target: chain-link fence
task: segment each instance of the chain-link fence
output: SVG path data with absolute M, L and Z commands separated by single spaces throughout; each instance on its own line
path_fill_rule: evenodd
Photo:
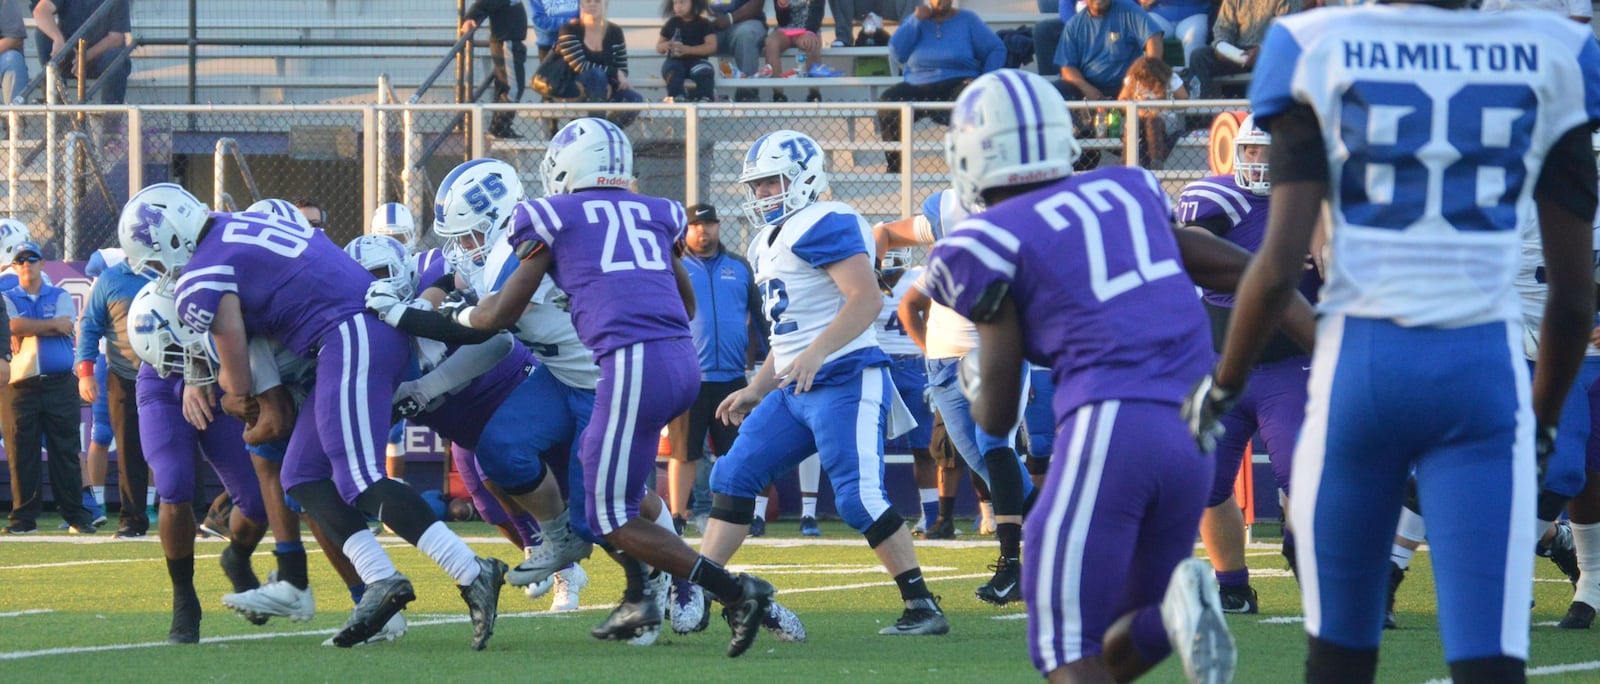
M 816 139 L 826 156 L 830 198 L 852 205 L 872 223 L 912 215 L 928 195 L 948 185 L 941 118 L 949 104 L 670 105 L 672 104 L 546 106 L 394 105 L 58 107 L 17 107 L 0 118 L 5 130 L 5 211 L 30 225 L 55 256 L 81 260 L 95 249 L 114 245 L 116 217 L 131 188 L 166 181 L 178 182 L 220 210 L 241 209 L 262 198 L 311 199 L 324 208 L 328 233 L 341 243 L 362 233 L 377 203 L 404 202 L 427 227 L 437 186 L 452 167 L 470 158 L 497 156 L 519 169 L 528 196 L 544 193 L 538 167 L 554 131 L 577 116 L 606 116 L 624 125 L 633 143 L 639 192 L 690 202 L 711 202 L 724 218 L 724 237 L 729 246 L 742 249 L 751 232 L 739 209 L 747 196 L 738 180 L 745 153 L 760 136 L 784 128 L 801 131 Z M 1220 102 L 1072 104 L 1085 153 L 1079 168 L 1144 162 L 1175 196 L 1188 182 L 1231 168 L 1231 139 L 1245 103 Z M 504 139 L 485 135 L 489 115 L 500 109 L 515 110 L 522 138 Z

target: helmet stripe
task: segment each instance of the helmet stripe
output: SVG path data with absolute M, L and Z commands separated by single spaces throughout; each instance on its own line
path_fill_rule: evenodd
M 1025 164 L 1032 162 L 1029 148 L 1028 129 L 1034 126 L 1033 122 L 1028 120 L 1030 112 L 1024 104 L 1026 98 L 1018 93 L 1018 86 L 1013 81 L 1010 74 L 1001 71 L 996 73 L 998 79 L 1004 86 L 1012 104 L 1013 110 L 1017 113 L 1020 163 Z

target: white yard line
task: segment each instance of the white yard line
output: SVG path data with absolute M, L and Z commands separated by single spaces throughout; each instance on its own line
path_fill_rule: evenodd
M 51 609 L 29 609 L 27 610 L 23 610 L 11 612 L 6 612 L 0 613 L 0 618 L 5 618 L 32 615 L 53 613 L 55 611 Z
M 165 640 L 92 646 L 72 646 L 30 651 L 0 652 L 0 661 L 62 655 L 145 649 L 170 646 Z M 202 638 L 201 644 L 211 644 L 281 638 L 316 637 L 335 634 L 339 629 L 320 629 L 286 632 L 270 632 Z M 614 608 L 614 604 L 582 606 L 579 611 L 563 612 L 540 611 L 536 612 L 501 613 L 498 619 L 561 618 L 576 612 L 607 610 Z M 836 591 L 896 585 L 892 581 L 790 589 L 783 590 L 780 595 Z M 407 629 L 446 624 L 458 624 L 470 621 L 467 616 L 434 617 L 430 614 L 427 618 L 408 622 Z M 989 577 L 988 573 L 925 577 L 928 582 Z

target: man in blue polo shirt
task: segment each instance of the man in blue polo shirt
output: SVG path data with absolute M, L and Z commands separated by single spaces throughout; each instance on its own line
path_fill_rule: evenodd
M 1120 90 L 1123 79 L 1133 62 L 1146 55 L 1160 59 L 1163 55 L 1163 35 L 1159 27 L 1134 0 L 1088 0 L 1083 10 L 1071 15 L 1066 21 L 1054 60 L 1060 68 L 1061 81 L 1058 87 L 1067 100 L 1115 100 Z M 1073 0 L 1062 0 L 1062 14 L 1066 16 Z
M 136 538 L 146 535 L 149 523 L 144 504 L 149 483 L 149 469 L 144 457 L 138 427 L 138 415 L 135 387 L 140 362 L 134 354 L 128 332 L 128 313 L 131 302 L 148 280 L 134 272 L 125 259 L 105 268 L 97 278 L 80 319 L 76 350 L 76 369 L 79 397 L 93 405 L 100 389 L 95 377 L 99 345 L 102 339 L 106 342 L 106 365 L 105 389 L 111 425 L 118 447 L 119 496 L 122 503 L 119 526 L 115 536 L 119 538 Z
M 57 506 L 72 533 L 91 534 L 96 531 L 90 514 L 81 501 L 82 480 L 78 457 L 80 412 L 73 371 L 73 323 L 76 312 L 72 297 L 64 289 L 43 283 L 42 249 L 34 242 L 24 242 L 13 251 L 13 266 L 20 284 L 3 293 L 12 337 L 11 383 L 9 421 L 4 427 L 12 482 L 13 505 L 7 534 L 25 534 L 37 531 L 37 517 L 42 508 L 41 475 L 41 439 L 48 449 L 51 486 Z

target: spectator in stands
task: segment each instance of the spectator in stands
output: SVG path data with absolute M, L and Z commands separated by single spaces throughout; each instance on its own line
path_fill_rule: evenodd
M 1163 60 L 1146 56 L 1135 61 L 1125 78 L 1118 100 L 1130 101 L 1189 99 L 1188 92 L 1182 81 Z M 1141 166 L 1155 168 L 1168 157 L 1173 143 L 1183 132 L 1180 117 L 1176 111 L 1149 109 L 1140 111 Z
M 714 101 L 715 69 L 707 59 L 718 51 L 716 32 L 706 14 L 710 5 L 707 0 L 663 0 L 663 14 L 669 18 L 661 30 L 656 52 L 667 56 L 662 65 L 662 76 L 667 85 L 667 102 L 689 101 L 684 83 L 686 79 L 693 80 L 697 90 L 695 100 Z
M 1089 0 L 1083 9 L 1066 19 L 1054 59 L 1060 70 L 1061 82 L 1057 85 L 1067 100 L 1106 100 L 1120 92 L 1123 80 L 1132 64 L 1142 55 L 1161 59 L 1163 55 L 1163 35 L 1159 27 L 1134 0 Z M 1061 10 L 1065 18 L 1073 6 L 1073 0 L 1061 0 Z
M 1543 10 L 1557 13 L 1579 23 L 1590 23 L 1593 16 L 1593 8 L 1591 0 L 1483 0 L 1479 10 L 1486 12 L 1496 12 L 1525 9 Z
M 7 534 L 27 534 L 37 531 L 37 517 L 42 509 L 41 444 L 48 447 L 51 486 L 56 504 L 72 533 L 93 534 L 96 530 L 81 498 L 82 476 L 78 458 L 81 415 L 73 373 L 73 324 L 76 312 L 72 297 L 65 289 L 44 283 L 42 251 L 36 243 L 26 242 L 15 249 L 13 262 L 20 284 L 3 293 L 12 338 L 8 425 L 4 426 L 14 501 Z
M 1195 50 L 1207 47 L 1210 19 L 1208 14 L 1213 0 L 1139 0 L 1140 4 L 1147 12 L 1165 36 L 1177 37 L 1182 43 L 1182 58 L 1185 65 Z
M 553 47 L 560 28 L 568 22 L 579 17 L 579 0 L 527 0 L 531 13 L 531 22 L 534 28 L 538 58 L 542 61 Z
M 24 0 L 0 0 L 0 102 L 11 103 L 13 98 L 28 82 L 28 71 L 23 51 L 26 38 L 26 27 L 24 21 L 24 15 L 26 11 Z
M 473 32 L 486 18 L 490 23 L 490 46 L 496 103 L 516 103 L 521 101 L 527 79 L 526 69 L 528 17 L 521 0 L 477 0 L 467 9 L 460 28 L 463 33 Z M 488 131 L 489 135 L 503 139 L 519 139 L 523 137 L 513 130 L 514 111 L 498 111 L 493 114 Z M 507 52 L 510 56 L 510 74 L 507 68 Z
M 627 72 L 628 60 L 623 31 L 617 24 L 607 21 L 608 0 L 580 0 L 580 17 L 563 26 L 557 38 L 555 50 L 575 75 L 575 80 L 564 95 L 584 102 L 643 103 L 643 96 L 631 88 Z M 619 126 L 628 126 L 639 114 L 635 111 L 609 113 L 606 117 Z
M 292 202 L 306 218 L 309 224 L 314 228 L 325 230 L 325 213 L 321 205 L 316 199 L 309 197 L 302 197 L 296 199 Z
M 1210 49 L 1201 49 L 1190 55 L 1189 80 L 1197 99 L 1213 99 L 1221 96 L 1221 89 L 1214 83 L 1217 77 L 1237 74 L 1250 73 L 1253 69 L 1268 27 L 1275 18 L 1302 10 L 1302 0 L 1222 0 L 1213 30 Z
M 712 7 L 714 27 L 718 30 L 717 39 L 720 54 L 733 57 L 733 67 L 723 61 L 723 74 L 728 77 L 735 78 L 753 74 L 758 70 L 766 31 L 763 9 L 765 0 L 732 0 L 728 3 Z M 735 90 L 734 97 L 735 102 L 753 102 L 759 99 L 754 88 L 740 88 Z
M 880 98 L 882 102 L 929 101 L 953 101 L 969 81 L 983 74 L 1000 68 L 1004 65 L 1006 53 L 1003 43 L 975 12 L 955 7 L 954 0 L 929 0 L 929 4 L 917 7 L 891 37 L 890 48 L 892 58 L 903 65 L 904 81 L 884 91 Z M 892 142 L 901 141 L 901 122 L 899 110 L 880 110 L 876 119 L 881 140 Z M 901 164 L 899 152 L 886 152 L 887 168 L 890 173 L 899 173 Z M 931 117 L 942 124 L 948 124 L 948 112 L 919 112 L 916 118 Z
M 786 77 L 795 76 L 826 77 L 840 76 L 844 73 L 820 62 L 821 39 L 819 34 L 825 8 L 822 0 L 773 0 L 776 26 L 768 35 L 764 47 L 766 62 L 756 75 L 759 79 L 781 75 Z M 806 73 L 799 73 L 799 68 L 784 73 L 782 66 L 782 52 L 791 46 L 803 52 L 807 58 Z M 782 102 L 788 99 L 780 90 L 774 89 L 773 102 Z M 820 91 L 812 89 L 808 101 L 820 101 Z
M 876 34 L 883 32 L 881 23 L 884 18 L 901 23 L 914 9 L 916 0 L 829 0 L 828 5 L 834 19 L 835 39 L 831 45 L 838 47 L 853 45 L 860 46 L 875 44 Z M 870 14 L 877 17 L 876 26 L 870 26 L 863 21 L 863 35 L 853 37 L 855 22 L 865 18 Z
M 133 351 L 129 330 L 128 312 L 133 299 L 149 281 L 136 273 L 120 254 L 114 254 L 112 264 L 99 271 L 87 302 L 80 316 L 76 353 L 79 397 L 91 404 L 96 403 L 98 392 L 104 391 L 118 450 L 119 499 L 122 503 L 117 539 L 144 537 L 150 524 L 144 505 L 149 484 L 149 468 L 143 454 L 138 425 L 138 406 L 135 389 L 140 363 Z M 102 391 L 96 379 L 96 367 L 102 339 L 105 343 L 106 387 Z M 104 262 L 104 251 L 95 254 Z
M 40 0 L 33 10 L 39 37 L 37 43 L 41 65 L 62 51 L 75 49 L 66 42 L 79 28 L 83 27 L 102 4 L 113 4 L 94 26 L 85 31 L 82 37 L 88 45 L 85 55 L 87 77 L 106 80 L 99 92 L 100 104 L 122 104 L 125 99 L 131 63 L 127 58 L 112 66 L 125 44 L 127 35 L 131 30 L 127 0 Z M 75 73 L 74 57 L 69 56 L 60 63 L 63 74 Z

